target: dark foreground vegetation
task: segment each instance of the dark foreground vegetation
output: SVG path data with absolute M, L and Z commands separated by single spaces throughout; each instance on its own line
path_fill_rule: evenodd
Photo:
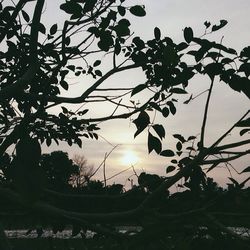
M 129 5 L 131 1 L 121 0 L 75 0 L 59 1 L 55 12 L 63 13 L 61 23 L 43 24 L 46 17 L 45 0 L 20 0 L 16 1 L 0 1 L 0 167 L 1 171 L 0 196 L 0 250 L 10 250 L 15 244 L 17 249 L 30 248 L 21 244 L 31 243 L 33 248 L 54 249 L 53 240 L 59 245 L 57 249 L 73 249 L 75 244 L 82 249 L 245 249 L 249 246 L 249 238 L 235 232 L 235 227 L 250 228 L 250 196 L 248 186 L 250 167 L 246 165 L 239 170 L 234 165 L 234 160 L 249 156 L 250 110 L 238 109 L 239 118 L 217 138 L 210 138 L 214 142 L 207 144 L 207 122 L 215 84 L 226 84 L 229 90 L 241 93 L 241 98 L 250 98 L 250 45 L 238 51 L 223 45 L 223 41 L 209 41 L 207 35 L 222 29 L 228 22 L 222 19 L 216 24 L 204 22 L 205 33 L 197 35 L 190 26 L 183 29 L 183 42 L 175 43 L 170 37 L 164 36 L 158 26 L 152 31 L 153 39 L 146 41 L 132 33 L 129 14 L 138 18 L 146 15 L 145 7 L 140 5 Z M 135 137 L 146 133 L 148 152 L 156 154 L 168 163 L 165 177 L 143 173 L 137 176 L 139 185 L 126 192 L 120 184 L 108 186 L 104 176 L 104 182 L 91 179 L 96 170 L 83 172 L 79 163 L 71 161 L 64 152 L 54 152 L 48 155 L 42 155 L 42 145 L 66 143 L 70 145 L 88 146 L 88 140 L 99 140 L 98 132 L 104 122 L 129 118 L 135 126 Z M 196 76 L 208 83 L 208 88 L 198 95 L 205 96 L 204 112 L 201 118 L 201 125 L 197 136 L 173 134 L 176 144 L 174 149 L 167 147 L 164 141 L 166 134 L 164 123 L 155 119 L 158 113 L 164 121 L 176 114 L 182 95 L 189 94 L 183 105 L 188 105 L 196 98 L 188 87 Z M 95 239 L 56 240 L 52 239 L 8 239 L 4 230 L 15 227 L 35 229 L 40 237 L 44 228 L 52 228 L 55 233 L 69 227 L 73 228 L 73 236 L 90 230 L 96 233 Z M 241 182 L 230 176 L 227 190 L 220 189 L 206 174 L 223 166 L 243 177 Z M 109 79 L 122 73 L 128 74 L 136 68 L 145 78 L 139 83 L 119 82 L 115 85 L 108 86 Z M 133 234 L 117 232 L 117 226 L 140 226 L 142 230 Z M 170 195 L 169 190 L 174 185 L 181 189 Z M 72 77 L 82 84 L 73 84 Z M 224 105 L 222 92 L 220 105 Z

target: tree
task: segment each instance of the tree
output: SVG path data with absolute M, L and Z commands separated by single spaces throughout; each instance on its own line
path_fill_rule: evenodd
M 219 222 L 209 209 L 205 201 L 201 200 L 199 204 L 194 203 L 183 212 L 176 210 L 173 217 L 160 209 L 157 199 L 169 188 L 183 179 L 184 185 L 199 195 L 206 180 L 203 166 L 209 166 L 208 171 L 215 169 L 219 164 L 232 161 L 250 153 L 249 149 L 237 149 L 241 146 L 249 146 L 250 140 L 245 139 L 222 145 L 224 138 L 237 127 L 243 127 L 239 134 L 245 138 L 250 132 L 249 110 L 227 131 L 210 146 L 205 144 L 205 133 L 211 94 L 218 79 L 234 90 L 240 92 L 250 98 L 249 66 L 250 56 L 250 47 L 244 48 L 240 53 L 217 42 L 207 40 L 203 35 L 196 37 L 191 27 L 184 28 L 184 41 L 177 44 L 170 38 L 162 36 L 159 28 L 154 28 L 154 37 L 148 41 L 143 41 L 139 36 L 134 36 L 130 29 L 130 22 L 126 17 L 127 13 L 140 17 L 146 14 L 144 7 L 139 5 L 128 6 L 124 0 L 62 1 L 59 9 L 67 16 L 62 24 L 52 24 L 47 27 L 41 22 L 44 4 L 44 0 L 31 1 L 27 0 L 19 0 L 15 6 L 0 2 L 0 43 L 6 49 L 0 53 L 0 128 L 1 134 L 0 143 L 0 156 L 3 157 L 9 147 L 16 144 L 16 155 L 22 159 L 16 165 L 25 178 L 33 167 L 37 168 L 38 160 L 41 154 L 40 144 L 45 143 L 50 146 L 52 142 L 66 141 L 70 145 L 76 143 L 81 147 L 83 137 L 98 139 L 97 131 L 99 122 L 132 117 L 136 128 L 135 137 L 148 128 L 148 151 L 167 157 L 173 157 L 171 166 L 167 167 L 167 174 L 177 170 L 171 177 L 167 178 L 136 207 L 127 211 L 119 211 L 112 213 L 81 213 L 57 208 L 55 204 L 47 204 L 40 195 L 24 204 L 18 188 L 0 188 L 1 196 L 46 216 L 54 216 L 97 232 L 117 238 L 124 238 L 122 235 L 106 227 L 107 223 L 123 223 L 125 219 L 134 220 L 143 226 L 144 230 L 136 235 L 130 243 L 148 239 L 163 237 L 167 231 L 171 236 L 176 227 L 171 223 L 165 223 L 170 217 L 175 218 L 180 223 L 192 223 L 181 219 L 186 215 L 198 216 L 202 210 L 206 215 L 199 217 L 201 225 L 217 229 L 215 235 L 222 236 L 221 232 L 233 238 L 240 238 L 234 232 Z M 165 135 L 165 129 L 161 124 L 155 123 L 149 112 L 153 110 L 160 113 L 166 118 L 177 113 L 176 104 L 178 96 L 187 93 L 186 88 L 195 75 L 206 75 L 211 82 L 204 111 L 204 115 L 199 138 L 193 137 L 185 138 L 179 134 L 173 134 L 177 141 L 175 151 L 161 146 Z M 110 88 L 103 84 L 113 76 L 134 69 L 141 70 L 145 76 L 145 82 L 134 87 L 120 86 Z M 90 81 L 90 85 L 84 86 L 79 96 L 71 97 L 61 94 L 65 91 L 69 91 L 74 87 L 69 84 L 68 79 L 71 75 Z M 99 117 L 87 116 L 92 111 L 84 107 L 93 103 L 108 103 L 113 106 L 113 110 Z M 216 32 L 227 24 L 227 20 L 221 20 L 219 24 L 204 23 L 206 30 L 205 34 Z M 149 99 L 141 103 L 127 102 L 126 98 L 139 93 L 145 94 Z M 62 194 L 46 190 L 41 186 L 38 190 L 52 196 L 70 198 Z M 183 147 L 189 144 L 189 154 L 183 154 Z M 90 196 L 93 200 L 104 199 L 97 196 Z M 78 105 L 74 112 L 71 104 Z M 193 100 L 192 94 L 185 104 Z M 231 179 L 235 188 L 237 180 Z M 245 226 L 246 221 L 241 220 L 240 224 Z M 80 31 L 82 39 L 77 39 Z M 238 184 L 242 188 L 246 182 Z M 109 63 L 103 60 L 104 54 Z M 23 157 L 24 154 L 35 157 Z M 82 199 L 91 198 L 82 195 Z M 242 172 L 249 172 L 249 167 Z M 226 217 L 227 210 L 222 210 Z M 32 183 L 28 182 L 28 186 L 32 187 Z M 151 221 L 152 216 L 156 219 Z
M 79 167 L 72 163 L 74 162 L 68 158 L 68 154 L 62 151 L 55 151 L 49 154 L 43 154 L 41 158 L 40 165 L 44 172 L 45 172 L 46 178 L 50 187 L 51 188 L 55 188 L 60 191 L 61 191 L 66 188 L 69 187 L 69 183 L 72 176 L 77 174 L 79 171 Z
M 94 174 L 94 170 L 93 166 L 88 164 L 87 160 L 84 155 L 77 155 L 77 154 L 73 156 L 73 160 L 74 164 L 78 167 L 78 172 L 74 175 L 73 175 L 71 179 L 72 185 L 78 187 L 82 186 L 90 181 L 90 179 L 93 175 Z

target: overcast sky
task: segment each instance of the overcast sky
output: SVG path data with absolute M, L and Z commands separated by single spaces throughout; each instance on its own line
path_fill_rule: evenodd
M 228 25 L 215 35 L 211 35 L 207 38 L 219 41 L 224 36 L 223 43 L 240 51 L 244 47 L 250 45 L 250 20 L 249 16 L 250 10 L 250 4 L 249 0 L 188 0 L 150 0 L 138 1 L 130 0 L 127 5 L 144 4 L 147 12 L 147 16 L 143 18 L 131 17 L 132 28 L 136 34 L 146 39 L 153 38 L 153 27 L 159 27 L 164 35 L 171 37 L 175 42 L 183 41 L 183 28 L 191 26 L 197 36 L 204 33 L 204 27 L 203 23 L 206 21 L 216 24 L 222 19 L 228 20 Z M 134 151 L 138 158 L 138 161 L 135 167 L 138 172 L 145 171 L 151 173 L 155 172 L 164 175 L 166 167 L 169 164 L 168 159 L 154 154 L 148 155 L 146 133 L 139 136 L 134 141 L 133 136 L 136 127 L 128 120 L 122 121 L 111 121 L 101 125 L 100 135 L 110 142 L 108 143 L 102 138 L 98 141 L 83 140 L 83 149 L 79 149 L 75 147 L 68 148 L 65 144 L 56 149 L 68 151 L 71 156 L 75 154 L 83 154 L 87 157 L 88 161 L 96 167 L 100 164 L 104 157 L 105 153 L 109 153 L 113 146 L 120 144 L 107 160 L 106 164 L 108 177 L 128 167 L 124 165 L 121 160 L 125 151 Z M 206 140 L 207 144 L 211 143 L 227 129 L 249 109 L 249 101 L 244 95 L 235 92 L 222 83 L 216 82 L 215 90 L 212 96 L 212 104 L 210 108 Z M 199 134 L 204 106 L 205 94 L 188 105 L 182 105 L 181 100 L 177 107 L 178 111 L 174 117 L 164 120 L 159 116 L 156 118 L 164 124 L 167 133 L 167 137 L 164 142 L 164 146 L 168 148 L 174 148 L 175 141 L 171 135 L 175 133 L 179 133 L 186 136 Z M 208 83 L 207 79 L 201 78 L 196 78 L 191 83 L 189 90 L 195 95 L 200 93 L 208 87 Z M 46 22 L 52 22 L 63 17 L 55 17 L 55 7 L 59 1 L 57 0 L 47 4 L 47 12 L 48 18 Z M 216 180 L 225 183 L 224 175 L 229 175 L 226 170 L 221 169 L 216 174 Z M 132 81 L 139 81 L 141 75 L 136 71 L 132 71 L 128 77 Z M 128 177 L 132 175 L 133 171 L 129 171 L 114 181 L 124 183 Z M 245 167 L 245 163 L 250 161 L 249 156 L 235 163 L 238 168 Z M 113 81 L 121 81 L 124 79 L 120 78 Z M 235 135 L 233 134 L 229 140 L 233 139 Z M 57 148 L 51 147 L 50 151 Z M 102 174 L 98 175 L 101 179 Z M 99 112 L 102 110 L 95 110 Z

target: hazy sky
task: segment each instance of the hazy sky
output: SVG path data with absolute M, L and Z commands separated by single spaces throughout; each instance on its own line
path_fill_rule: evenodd
M 136 34 L 146 39 L 153 38 L 153 27 L 159 27 L 164 35 L 171 37 L 176 42 L 183 40 L 183 29 L 186 27 L 192 27 L 196 35 L 201 35 L 204 31 L 204 21 L 209 21 L 214 24 L 219 22 L 222 18 L 228 20 L 228 25 L 214 35 L 211 35 L 207 38 L 219 41 L 224 36 L 223 43 L 240 51 L 244 47 L 250 45 L 250 20 L 249 16 L 250 10 L 250 4 L 249 0 L 201 0 L 149 0 L 139 1 L 129 0 L 127 5 L 144 4 L 147 12 L 147 16 L 143 18 L 131 17 L 132 28 Z M 128 167 L 122 160 L 126 151 L 134 152 L 137 157 L 137 162 L 134 166 L 138 172 L 145 171 L 152 173 L 154 172 L 164 175 L 166 167 L 169 163 L 168 159 L 152 153 L 148 156 L 147 149 L 147 142 L 146 133 L 144 133 L 134 140 L 133 135 L 135 131 L 135 126 L 129 120 L 113 121 L 101 124 L 100 136 L 104 137 L 109 143 L 102 138 L 98 141 L 84 140 L 82 150 L 74 146 L 70 148 L 63 144 L 59 148 L 51 147 L 50 150 L 58 149 L 68 151 L 71 156 L 75 154 L 84 154 L 90 163 L 97 167 L 103 159 L 105 154 L 109 152 L 112 148 L 110 144 L 115 145 L 120 144 L 109 157 L 106 162 L 107 176 L 110 176 Z M 250 106 L 249 101 L 244 95 L 235 92 L 222 83 L 216 82 L 215 90 L 212 96 L 212 104 L 210 108 L 209 115 L 208 126 L 206 134 L 206 143 L 208 144 L 218 137 L 245 113 Z M 189 105 L 182 105 L 181 98 L 177 108 L 177 114 L 164 121 L 158 114 L 157 119 L 163 123 L 166 129 L 167 137 L 164 142 L 164 146 L 174 149 L 175 141 L 171 135 L 175 133 L 180 133 L 187 136 L 199 134 L 204 107 L 205 95 L 204 95 L 194 101 Z M 193 80 L 190 85 L 189 89 L 191 93 L 198 94 L 207 88 L 208 80 L 200 77 Z M 45 21 L 52 24 L 57 20 L 61 19 L 61 16 L 55 16 L 55 8 L 59 1 L 55 0 L 47 3 L 46 15 L 48 16 Z M 125 79 L 131 82 L 140 83 L 141 75 L 136 71 L 132 71 Z M 131 170 L 113 181 L 125 183 L 126 179 L 134 173 Z M 216 180 L 222 181 L 224 174 L 228 175 L 227 170 L 220 169 L 216 174 Z M 245 167 L 245 162 L 249 162 L 250 156 L 236 162 L 234 165 L 240 168 Z M 123 83 L 124 78 L 120 77 L 113 79 L 114 83 L 120 81 Z M 97 177 L 102 178 L 102 170 Z M 234 134 L 227 140 L 233 140 Z M 102 111 L 99 107 L 96 112 Z M 187 95 L 184 100 L 188 98 Z

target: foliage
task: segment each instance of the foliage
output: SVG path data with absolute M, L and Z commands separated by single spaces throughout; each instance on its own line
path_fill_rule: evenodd
M 209 201 L 202 199 L 188 207 L 183 207 L 183 211 L 175 210 L 171 223 L 166 223 L 172 216 L 162 211 L 161 202 L 166 199 L 166 190 L 183 179 L 183 187 L 188 188 L 194 197 L 201 197 L 208 181 L 204 172 L 204 166 L 209 166 L 207 172 L 214 170 L 220 163 L 227 163 L 250 153 L 249 149 L 241 151 L 235 150 L 250 143 L 249 138 L 221 145 L 226 136 L 236 127 L 243 127 L 239 134 L 245 138 L 249 133 L 249 110 L 227 131 L 210 146 L 205 145 L 205 131 L 211 94 L 218 80 L 225 83 L 232 89 L 250 98 L 250 47 L 243 48 L 239 53 L 234 50 L 214 41 L 207 40 L 203 35 L 197 36 L 190 26 L 183 29 L 184 41 L 176 44 L 170 37 L 164 37 L 158 27 L 153 30 L 154 38 L 145 42 L 139 37 L 133 35 L 127 14 L 133 15 L 139 18 L 147 14 L 143 5 L 128 6 L 124 0 L 61 1 L 60 11 L 67 16 L 62 24 L 54 23 L 46 27 L 41 21 L 45 0 L 38 0 L 32 5 L 30 0 L 20 0 L 13 6 L 1 0 L 0 7 L 0 42 L 3 49 L 0 53 L 0 145 L 1 169 L 7 179 L 8 168 L 14 170 L 13 186 L 0 188 L 0 195 L 21 207 L 46 217 L 55 218 L 73 225 L 119 239 L 127 238 L 131 235 L 122 235 L 106 226 L 129 221 L 142 225 L 143 230 L 130 238 L 134 244 L 142 244 L 143 240 L 148 239 L 165 237 L 166 232 L 173 237 L 183 237 L 183 231 L 178 233 L 176 226 L 185 228 L 190 225 L 196 229 L 204 224 L 214 237 L 242 238 L 221 223 L 217 217 L 208 209 L 211 204 L 215 207 L 221 194 L 212 197 Z M 134 207 L 128 206 L 126 210 L 117 210 L 111 197 L 101 196 L 96 193 L 90 196 L 65 194 L 45 189 L 43 174 L 40 170 L 41 145 L 45 142 L 48 147 L 54 142 L 66 141 L 70 146 L 74 143 L 82 147 L 82 138 L 98 139 L 99 122 L 132 117 L 136 128 L 135 137 L 148 129 L 148 153 L 154 152 L 164 157 L 171 157 L 171 165 L 167 167 L 166 172 L 173 175 L 167 178 L 153 177 L 160 185 L 154 186 L 143 185 L 149 192 Z M 165 129 L 161 124 L 155 123 L 150 114 L 151 111 L 159 112 L 165 119 L 176 114 L 177 97 L 187 93 L 187 87 L 195 75 L 206 75 L 211 83 L 208 93 L 199 137 L 190 136 L 186 138 L 179 134 L 172 135 L 176 140 L 176 149 L 164 148 Z M 41 164 L 51 182 L 67 183 L 73 172 L 72 163 L 65 154 L 55 152 L 50 155 L 44 156 Z M 113 76 L 136 68 L 144 73 L 145 81 L 134 87 L 120 86 L 110 89 L 103 84 Z M 55 202 L 52 197 L 56 197 L 64 201 L 68 198 L 78 200 L 91 198 L 93 202 L 103 201 L 103 197 L 114 207 L 111 211 L 98 205 L 98 213 L 75 211 L 61 202 Z M 99 117 L 88 115 L 92 111 L 84 107 L 92 103 L 110 104 L 114 106 L 112 112 Z M 71 97 L 63 94 L 73 89 L 68 79 L 72 76 L 89 81 L 90 85 L 81 87 L 79 96 Z M 249 179 L 239 183 L 231 177 L 231 191 L 245 195 L 244 186 Z M 205 34 L 216 32 L 228 23 L 222 19 L 219 24 L 204 23 L 206 29 Z M 137 103 L 132 100 L 130 105 L 125 100 L 138 94 L 144 94 L 148 99 L 141 103 Z M 7 153 L 10 146 L 15 146 L 16 155 L 11 158 Z M 95 187 L 104 188 L 99 182 L 89 182 Z M 78 105 L 74 112 L 70 109 L 70 104 Z M 192 225 L 193 216 L 197 218 L 198 225 Z M 194 99 L 192 93 L 185 105 Z M 198 232 L 192 229 L 190 239 Z M 118 111 L 119 107 L 127 108 L 125 112 Z M 109 65 L 103 60 L 104 56 L 108 57 Z M 249 166 L 242 172 L 249 173 Z M 226 214 L 228 207 L 220 211 Z M 77 39 L 80 31 L 82 39 Z M 118 197 L 128 197 L 119 193 Z M 237 212 L 234 218 L 242 215 Z M 190 219 L 182 215 L 190 215 Z

